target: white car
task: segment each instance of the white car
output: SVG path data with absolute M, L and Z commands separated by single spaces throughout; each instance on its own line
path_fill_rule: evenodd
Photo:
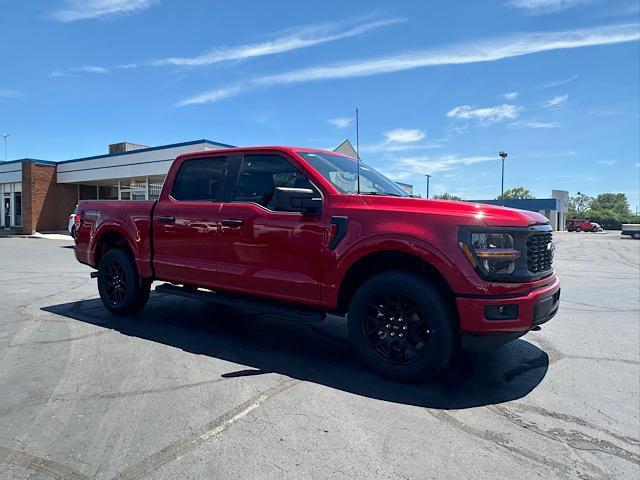
M 75 238 L 75 232 L 76 216 L 78 208 L 77 204 L 73 212 L 69 215 L 68 224 L 68 231 L 72 238 Z

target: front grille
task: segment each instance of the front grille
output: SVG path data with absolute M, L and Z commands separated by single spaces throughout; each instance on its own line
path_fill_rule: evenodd
M 552 232 L 537 232 L 535 233 L 531 233 L 527 238 L 527 266 L 528 270 L 535 274 L 550 271 L 553 267 L 553 255 Z

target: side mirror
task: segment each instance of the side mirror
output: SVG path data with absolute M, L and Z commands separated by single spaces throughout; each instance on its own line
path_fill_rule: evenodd
M 322 208 L 322 198 L 316 194 L 313 190 L 305 188 L 281 187 L 276 187 L 273 196 L 273 207 L 276 211 L 299 212 L 308 215 L 320 215 Z

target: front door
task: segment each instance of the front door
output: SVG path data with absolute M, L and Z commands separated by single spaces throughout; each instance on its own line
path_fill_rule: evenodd
M 10 198 L 8 195 L 3 198 L 4 204 L 4 227 L 6 228 L 10 228 L 11 210 L 11 205 Z
M 309 188 L 317 190 L 300 170 L 287 159 L 278 155 L 245 155 L 233 169 L 235 178 L 229 180 L 230 190 L 221 208 L 221 227 L 216 280 L 220 288 L 239 291 L 248 291 L 260 296 L 311 304 L 320 303 L 323 240 L 325 236 L 325 222 L 322 216 L 310 216 L 294 212 L 279 212 L 272 210 L 272 198 L 276 186 Z
M 214 156 L 210 157 L 185 159 L 179 167 L 170 192 L 162 195 L 153 213 L 154 255 L 154 267 L 157 278 L 184 284 L 211 288 L 215 283 L 221 201 L 224 189 L 228 161 L 226 156 Z

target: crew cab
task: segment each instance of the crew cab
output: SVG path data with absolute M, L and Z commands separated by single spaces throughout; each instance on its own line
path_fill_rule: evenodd
M 98 290 L 105 307 L 116 315 L 134 315 L 148 302 L 152 281 L 163 281 L 155 290 L 217 302 L 239 304 L 250 310 L 288 316 L 299 321 L 320 321 L 328 313 L 345 317 L 353 348 L 366 365 L 383 376 L 409 381 L 426 379 L 440 373 L 460 349 L 479 351 L 497 347 L 517 338 L 552 318 L 559 308 L 560 285 L 553 266 L 552 229 L 542 214 L 482 204 L 414 198 L 392 181 L 364 163 L 339 154 L 313 149 L 275 146 L 217 150 L 181 155 L 174 160 L 157 201 L 82 201 L 78 204 L 75 255 L 80 262 L 97 269 Z

